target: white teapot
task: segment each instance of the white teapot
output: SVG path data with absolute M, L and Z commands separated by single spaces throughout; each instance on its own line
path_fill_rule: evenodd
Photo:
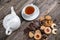
M 9 14 L 5 17 L 3 21 L 3 25 L 6 30 L 6 35 L 10 35 L 13 31 L 19 28 L 21 24 L 21 21 L 19 17 L 17 16 L 15 11 L 14 10 L 13 5 L 11 8 L 11 14 Z

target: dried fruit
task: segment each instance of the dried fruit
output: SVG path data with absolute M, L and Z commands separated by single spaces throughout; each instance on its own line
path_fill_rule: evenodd
M 31 39 L 34 35 L 32 32 L 29 32 L 29 36 Z
M 48 16 L 45 16 L 46 21 L 47 20 L 51 20 L 52 19 L 51 16 L 47 15 Z
M 35 30 L 35 24 L 34 23 L 30 23 L 29 25 L 29 29 L 34 30 Z
M 46 27 L 44 30 L 44 31 L 46 34 L 50 34 L 51 32 L 51 28 L 50 27 Z
M 49 37 L 45 34 L 42 35 L 43 39 L 47 39 L 45 38 Z

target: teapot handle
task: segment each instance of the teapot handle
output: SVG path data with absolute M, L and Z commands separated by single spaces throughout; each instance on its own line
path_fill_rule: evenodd
M 9 26 L 6 30 L 6 35 L 10 35 L 12 32 L 12 31 Z

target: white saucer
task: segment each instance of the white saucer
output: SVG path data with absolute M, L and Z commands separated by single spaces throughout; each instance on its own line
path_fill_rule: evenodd
M 34 15 L 28 16 L 24 15 L 23 11 L 22 13 L 22 17 L 26 20 L 30 21 L 36 19 L 39 15 L 40 12 L 38 7 L 36 5 L 36 13 L 35 11 Z

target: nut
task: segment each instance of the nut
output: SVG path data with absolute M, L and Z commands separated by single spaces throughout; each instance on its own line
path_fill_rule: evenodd
M 57 29 L 53 29 L 52 32 L 53 34 L 57 34 Z
M 37 40 L 41 39 L 42 36 L 39 30 L 37 30 L 34 35 L 34 38 Z
M 45 16 L 46 21 L 47 20 L 51 20 L 52 19 L 51 16 L 47 15 L 48 16 Z
M 29 36 L 31 39 L 34 35 L 32 32 L 29 32 Z
M 40 17 L 39 20 L 42 21 L 46 18 L 43 17 Z
M 46 34 L 50 34 L 51 32 L 51 28 L 50 27 L 46 27 L 44 30 L 44 31 Z
M 45 28 L 45 26 L 41 26 L 41 28 L 39 29 L 44 30 Z

